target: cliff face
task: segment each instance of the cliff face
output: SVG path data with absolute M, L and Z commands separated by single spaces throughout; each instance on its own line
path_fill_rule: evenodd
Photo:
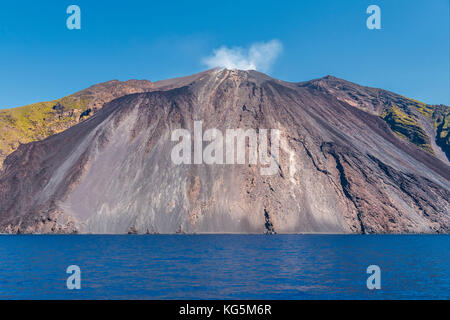
M 448 233 L 450 229 L 450 172 L 447 160 L 440 155 L 440 161 L 430 140 L 430 149 L 415 145 L 406 135 L 398 136 L 382 118 L 392 106 L 385 99 L 396 99 L 395 107 L 401 108 L 399 102 L 408 99 L 382 90 L 362 87 L 331 77 L 300 83 L 283 82 L 254 71 L 212 70 L 189 77 L 159 82 L 153 92 L 132 94 L 111 101 L 90 118 L 67 130 L 43 140 L 23 145 L 6 158 L 0 178 L 0 232 L 53 233 L 192 233 L 215 232 L 270 233 L 319 232 L 350 233 Z M 170 137 L 176 129 L 185 129 L 194 136 L 196 121 L 202 121 L 203 134 L 212 127 L 224 133 L 229 129 L 254 129 L 258 134 L 266 129 L 279 132 L 279 157 L 273 155 L 276 171 L 268 175 L 261 174 L 264 164 L 250 162 L 251 141 L 247 140 L 244 145 L 248 153 L 245 164 L 175 164 L 172 157 L 174 148 L 178 143 Z M 210 142 L 204 142 L 199 144 L 205 151 Z M 274 143 L 275 137 L 269 135 L 269 142 Z M 416 121 L 430 121 L 418 116 Z

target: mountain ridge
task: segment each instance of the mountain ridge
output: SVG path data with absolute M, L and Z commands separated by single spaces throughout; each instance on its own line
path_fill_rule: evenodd
M 0 110 L 0 169 L 6 156 L 15 150 L 20 143 L 26 143 L 43 139 L 51 135 L 65 130 L 92 115 L 106 103 L 114 99 L 127 94 L 157 90 L 166 90 L 181 86 L 212 70 L 208 70 L 189 76 L 156 81 L 130 79 L 126 81 L 112 80 L 93 85 L 68 96 L 47 102 L 40 102 L 20 107 Z M 404 99 L 400 108 L 387 102 L 381 102 L 381 110 L 369 110 L 366 106 L 362 106 L 356 101 L 348 96 L 341 98 L 346 102 L 353 106 L 378 115 L 386 121 L 394 132 L 403 138 L 413 143 L 447 163 L 450 156 L 450 137 L 448 133 L 450 125 L 450 107 L 443 105 L 430 105 L 381 89 L 357 85 L 352 82 L 329 75 L 320 78 L 299 82 L 282 82 L 286 84 L 295 84 L 303 86 L 310 86 L 315 85 L 329 90 L 330 83 L 346 84 L 354 88 L 355 86 L 375 92 L 383 92 L 397 98 L 393 100 Z M 412 107 L 405 105 L 405 101 L 409 102 Z
M 6 156 L 15 150 L 21 144 L 44 139 L 51 135 L 65 130 L 90 116 L 103 106 L 103 104 L 123 95 L 136 92 L 142 92 L 146 90 L 150 90 L 154 85 L 148 80 L 130 80 L 126 81 L 112 80 L 102 83 L 93 85 L 87 88 L 62 98 L 45 102 L 40 102 L 20 107 L 0 110 L 0 169 Z

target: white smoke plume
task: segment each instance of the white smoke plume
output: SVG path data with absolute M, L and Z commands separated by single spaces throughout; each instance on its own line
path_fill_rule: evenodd
M 250 46 L 248 50 L 241 47 L 228 48 L 223 46 L 218 49 L 215 49 L 213 55 L 203 59 L 203 63 L 212 68 L 222 68 L 248 70 L 256 70 L 264 72 L 267 72 L 280 54 L 283 48 L 282 44 L 279 40 L 275 39 L 270 41 L 255 43 Z

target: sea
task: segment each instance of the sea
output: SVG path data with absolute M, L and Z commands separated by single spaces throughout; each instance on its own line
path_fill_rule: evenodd
M 450 299 L 450 235 L 216 235 L 0 235 L 0 299 L 275 299 Z

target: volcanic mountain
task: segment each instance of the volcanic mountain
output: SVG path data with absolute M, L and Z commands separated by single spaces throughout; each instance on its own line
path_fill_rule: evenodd
M 449 107 L 427 105 L 384 90 L 360 86 L 331 76 L 300 83 L 284 82 L 255 71 L 215 69 L 187 77 L 163 81 L 146 92 L 126 95 L 113 100 L 88 118 L 62 132 L 41 140 L 21 145 L 5 159 L 0 177 L 0 232 L 9 233 L 340 233 L 448 233 L 450 229 L 450 169 L 448 159 L 448 121 Z M 189 163 L 175 164 L 171 156 L 177 141 L 172 141 L 172 133 L 179 128 L 194 133 L 195 121 L 202 121 L 203 130 L 214 128 L 222 132 L 232 129 L 277 130 L 280 134 L 280 148 L 274 175 L 261 175 L 262 163 L 225 164 Z M 250 154 L 250 141 L 244 146 Z

